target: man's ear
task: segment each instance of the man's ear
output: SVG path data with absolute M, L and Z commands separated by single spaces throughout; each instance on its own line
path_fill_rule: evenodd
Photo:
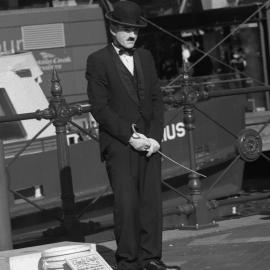
M 116 30 L 114 26 L 111 25 L 109 29 L 110 33 L 114 36 L 116 35 L 116 31 L 114 30 Z

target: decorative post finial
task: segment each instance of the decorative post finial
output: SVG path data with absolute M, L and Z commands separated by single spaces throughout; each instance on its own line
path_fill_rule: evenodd
M 56 70 L 54 66 L 53 68 L 52 76 L 51 83 L 52 83 L 51 86 L 51 93 L 53 97 L 60 97 L 62 94 L 62 86 L 61 86 L 59 78 Z

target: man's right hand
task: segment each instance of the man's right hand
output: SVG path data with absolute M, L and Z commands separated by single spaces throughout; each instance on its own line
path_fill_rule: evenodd
M 150 147 L 150 143 L 148 139 L 145 135 L 136 132 L 136 133 L 131 136 L 129 142 L 130 144 L 135 150 L 140 151 L 145 151 Z
M 160 146 L 160 145 L 156 140 L 152 138 L 148 138 L 149 143 L 150 141 L 150 146 L 148 150 L 147 148 L 147 152 L 146 156 L 149 157 L 153 154 L 157 152 L 158 150 L 159 152 Z

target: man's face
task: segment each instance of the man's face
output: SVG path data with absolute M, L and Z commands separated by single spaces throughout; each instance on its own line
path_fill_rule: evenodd
M 111 27 L 111 32 L 119 44 L 125 48 L 133 48 L 138 37 L 139 28 L 130 27 L 118 25 L 112 28 Z

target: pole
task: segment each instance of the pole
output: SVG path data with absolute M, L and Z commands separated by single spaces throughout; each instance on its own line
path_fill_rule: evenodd
M 8 187 L 6 173 L 4 157 L 3 143 L 0 139 L 0 218 L 1 222 L 0 231 L 0 249 L 1 251 L 5 250 L 12 249 L 12 241 L 11 224 L 9 211 L 8 194 Z
M 62 205 L 63 211 L 63 226 L 65 233 L 69 240 L 74 241 L 84 241 L 84 237 L 80 223 L 76 215 L 76 208 L 75 199 L 72 180 L 72 175 L 70 163 L 70 156 L 69 149 L 67 144 L 66 135 L 66 125 L 70 117 L 71 109 L 65 101 L 65 100 L 62 96 L 62 88 L 57 74 L 54 68 L 53 73 L 51 89 L 52 97 L 49 104 L 50 108 L 55 112 L 55 117 L 53 123 L 55 127 L 56 131 L 57 143 L 57 151 L 58 161 L 61 192 Z
M 188 185 L 190 192 L 190 196 L 193 207 L 193 211 L 188 215 L 188 224 L 181 227 L 183 229 L 196 229 L 214 226 L 214 224 L 211 220 L 208 209 L 207 210 L 206 200 L 201 193 L 201 182 L 198 175 L 192 172 L 188 176 L 189 180 Z M 184 84 L 182 88 L 184 103 L 183 114 L 184 112 L 183 120 L 185 127 L 187 131 L 188 139 L 189 157 L 190 161 L 190 167 L 193 171 L 197 171 L 196 170 L 195 143 L 194 136 L 195 124 L 194 105 L 197 101 L 198 96 L 192 87 L 189 75 L 187 71 L 187 67 L 188 66 L 184 65 Z
M 71 167 L 70 162 L 70 154 L 66 139 L 66 132 L 67 134 L 66 126 L 72 116 L 81 114 L 90 111 L 91 105 L 72 105 L 68 104 L 62 95 L 62 88 L 56 71 L 54 68 L 52 76 L 51 92 L 52 96 L 49 103 L 49 108 L 42 110 L 37 110 L 36 112 L 21 114 L 10 116 L 0 116 L 0 123 L 30 119 L 46 119 L 51 121 L 55 127 L 57 140 L 57 152 L 59 172 L 62 204 L 63 218 L 61 218 L 61 226 L 54 229 L 50 229 L 45 232 L 44 235 L 53 236 L 64 236 L 67 240 L 80 242 L 84 240 L 84 233 L 82 225 L 84 224 L 80 222 L 77 216 L 76 209 L 75 197 L 73 188 Z M 4 210 L 9 208 L 6 204 L 2 203 L 0 207 Z M 1 234 L 7 236 L 8 234 L 3 233 L 0 231 Z M 0 194 L 2 200 L 5 196 Z M 5 188 L 6 191 L 6 185 L 0 185 Z M 8 220 L 7 218 L 3 218 L 3 220 Z M 8 211 L 0 211 L 5 213 Z

